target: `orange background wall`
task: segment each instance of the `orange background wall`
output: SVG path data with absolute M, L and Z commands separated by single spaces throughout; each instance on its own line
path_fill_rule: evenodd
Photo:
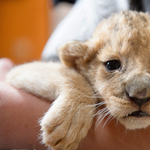
M 48 38 L 51 30 L 50 24 L 51 18 L 49 11 L 49 10 L 52 6 L 53 5 L 48 2 L 48 0 L 0 0 L 0 58 L 5 57 L 11 58 L 16 64 L 40 59 L 41 53 Z

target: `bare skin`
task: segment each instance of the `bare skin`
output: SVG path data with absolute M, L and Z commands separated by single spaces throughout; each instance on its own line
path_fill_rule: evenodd
M 0 74 L 1 72 L 0 81 L 0 115 L 0 145 L 0 149 L 10 149 L 14 148 L 18 149 L 22 148 L 33 149 L 46 149 L 45 146 L 40 144 L 41 139 L 38 139 L 40 132 L 40 127 L 38 124 L 39 119 L 40 119 L 49 108 L 51 103 L 47 101 L 41 99 L 29 94 L 22 91 L 17 90 L 11 86 L 5 83 L 5 76 L 9 70 L 10 70 L 13 65 L 13 63 L 8 59 L 1 59 L 0 62 Z
M 110 122 L 104 127 L 103 126 L 105 122 L 105 120 L 104 119 L 95 129 L 95 124 L 93 124 L 93 126 L 89 132 L 87 138 L 84 139 L 81 143 L 78 149 L 79 150 L 85 150 L 83 149 L 90 150 L 131 150 L 149 150 L 150 148 L 150 127 L 146 129 L 138 130 L 126 130 L 124 126 L 118 123 L 117 124 L 115 119 Z M 95 120 L 96 122 L 96 119 Z
M 31 149 L 36 148 L 41 149 L 45 149 L 45 147 L 38 143 L 41 141 L 38 138 L 40 131 L 40 126 L 38 125 L 38 121 L 44 114 L 48 109 L 50 107 L 50 103 L 28 94 L 21 91 L 19 91 L 8 85 L 4 83 L 0 83 L 0 100 L 1 98 L 0 107 L 0 134 L 0 149 L 21 148 L 26 148 Z
M 41 145 L 38 136 L 40 132 L 40 126 L 38 125 L 38 121 L 44 114 L 49 108 L 51 103 L 45 100 L 41 99 L 29 94 L 15 89 L 11 86 L 5 83 L 5 76 L 10 69 L 14 65 L 11 61 L 7 59 L 2 59 L 4 60 L 0 60 L 0 75 L 1 73 L 0 80 L 0 121 L 0 149 L 9 149 L 16 148 L 20 149 L 21 148 L 42 150 L 46 149 L 44 145 Z M 103 126 L 106 120 L 103 120 L 98 126 L 94 123 L 88 134 L 86 138 L 82 140 L 78 149 L 76 150 L 107 150 L 111 149 L 112 150 L 150 150 L 150 127 L 145 129 L 131 131 L 127 130 L 120 124 L 113 120 L 104 127 Z M 96 123 L 96 117 L 95 120 Z

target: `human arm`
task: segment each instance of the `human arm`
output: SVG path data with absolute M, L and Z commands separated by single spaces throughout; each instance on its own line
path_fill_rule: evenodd
M 44 150 L 45 146 L 41 144 L 40 143 L 41 139 L 39 139 L 40 129 L 39 123 L 38 122 L 39 120 L 49 108 L 51 103 L 39 98 L 32 95 L 16 89 L 6 83 L 0 83 L 0 134 L 0 149 L 15 149 L 13 148 L 20 149 L 35 149 Z
M 40 144 L 41 139 L 39 139 L 40 129 L 40 127 L 38 122 L 39 120 L 49 108 L 51 103 L 43 99 L 41 99 L 32 95 L 16 89 L 5 82 L 6 75 L 10 69 L 14 66 L 13 62 L 9 59 L 3 58 L 5 59 L 0 59 L 0 115 L 0 149 L 11 149 L 15 148 L 19 149 L 23 148 L 24 149 L 34 149 L 32 148 L 41 149 L 45 149 L 44 145 Z

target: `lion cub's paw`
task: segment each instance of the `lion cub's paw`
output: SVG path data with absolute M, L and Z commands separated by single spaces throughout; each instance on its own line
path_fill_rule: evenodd
M 78 147 L 80 140 L 86 136 L 89 129 L 91 127 L 93 114 L 93 109 L 90 107 L 85 106 L 85 104 L 79 104 L 75 106 L 74 104 L 68 104 L 68 101 L 66 104 L 61 101 L 58 100 L 57 99 L 49 110 L 44 117 L 41 122 L 42 131 L 43 131 L 42 135 L 43 143 L 44 143 L 48 146 L 52 147 L 53 149 L 54 150 L 74 150 Z M 60 101 L 59 102 L 59 103 L 56 102 Z

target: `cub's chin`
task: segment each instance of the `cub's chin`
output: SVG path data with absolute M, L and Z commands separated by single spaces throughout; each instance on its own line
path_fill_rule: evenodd
M 145 128 L 149 126 L 150 124 L 150 117 L 148 116 L 140 117 L 128 116 L 126 117 L 121 118 L 120 117 L 119 122 L 122 124 L 128 129 L 132 130 Z

